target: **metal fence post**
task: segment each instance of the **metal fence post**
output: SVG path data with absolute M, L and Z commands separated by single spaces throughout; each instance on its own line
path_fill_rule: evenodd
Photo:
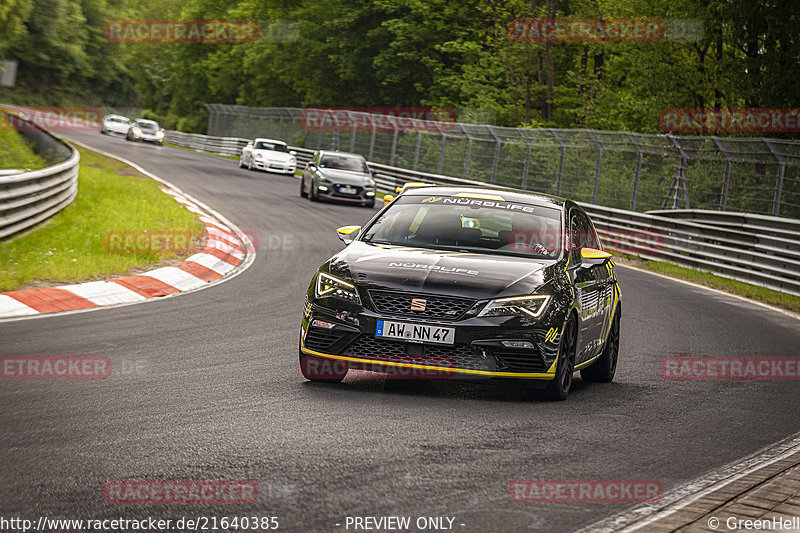
M 437 168 L 437 173 L 442 175 L 443 171 L 443 163 L 445 152 L 446 140 L 446 136 L 444 132 L 440 131 L 441 137 L 441 144 L 439 158 Z
M 778 162 L 778 169 L 776 182 L 774 192 L 772 214 L 775 216 L 780 216 L 780 209 L 782 198 L 782 191 L 785 172 L 786 160 L 777 150 L 773 144 L 767 139 L 762 139 L 763 141 L 768 147 L 773 156 Z
M 496 134 L 491 126 L 487 126 L 487 128 L 495 140 L 496 145 L 493 159 L 492 170 L 490 181 L 492 184 L 496 183 L 497 172 L 498 168 L 500 155 L 501 145 L 501 139 Z
M 728 197 L 729 185 L 732 167 L 732 159 L 729 153 L 719 138 L 712 135 L 712 139 L 717 147 L 723 154 L 725 158 L 725 169 L 722 187 L 720 193 L 720 199 L 719 208 L 721 211 L 725 211 Z
M 420 152 L 421 145 L 422 131 L 420 128 L 417 133 L 416 147 L 415 148 L 413 166 L 413 170 L 416 171 L 418 167 Z
M 377 122 L 373 120 L 372 123 L 372 133 L 370 141 L 369 153 L 368 158 L 369 161 L 373 161 L 375 143 L 377 131 Z
M 529 172 L 530 160 L 531 153 L 532 147 L 530 139 L 527 136 L 524 129 L 520 129 L 520 134 L 526 143 L 526 155 L 524 164 L 523 169 L 523 173 L 521 187 L 523 189 L 527 189 L 527 184 Z
M 392 140 L 392 144 L 390 154 L 389 162 L 389 166 L 394 166 L 397 146 L 398 139 L 399 133 L 399 127 L 396 122 L 394 125 L 394 130 Z
M 563 171 L 565 160 L 566 150 L 566 146 L 561 140 L 556 131 L 550 128 L 545 129 L 556 139 L 559 144 L 561 148 L 560 155 L 559 166 L 556 183 L 556 190 L 555 195 L 560 197 L 562 184 Z
M 636 148 L 637 150 L 637 157 L 635 165 L 633 185 L 630 208 L 631 211 L 635 211 L 637 200 L 643 154 L 641 146 L 633 133 L 626 132 L 629 138 Z
M 603 152 L 603 146 L 592 131 L 588 131 L 588 134 L 593 141 L 597 146 L 598 151 L 596 165 L 592 197 L 592 203 L 596 205 L 599 189 L 599 182 Z

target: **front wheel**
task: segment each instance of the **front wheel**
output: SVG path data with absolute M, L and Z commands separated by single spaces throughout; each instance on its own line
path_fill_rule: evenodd
M 570 315 L 562 334 L 561 343 L 558 356 L 558 362 L 556 368 L 555 377 L 547 386 L 545 390 L 545 395 L 548 399 L 556 401 L 562 401 L 566 399 L 569 393 L 573 379 L 577 330 L 575 315 Z
M 300 196 L 304 198 L 308 198 L 308 194 L 305 190 L 304 184 L 304 180 L 305 179 L 301 178 L 300 189 Z
M 608 383 L 613 381 L 618 361 L 620 328 L 620 308 L 618 307 L 614 316 L 603 351 L 597 360 L 590 366 L 581 371 L 581 378 L 587 382 L 603 382 Z
M 317 357 L 308 355 L 301 352 L 299 358 L 301 372 L 304 378 L 312 382 L 333 383 L 339 383 L 344 379 L 348 371 L 347 364 L 343 361 Z
M 319 195 L 317 187 L 314 184 L 313 180 L 312 179 L 310 186 L 310 197 L 311 201 L 318 202 L 319 200 Z
M 243 168 L 244 166 L 242 158 L 240 157 L 238 165 L 239 168 Z

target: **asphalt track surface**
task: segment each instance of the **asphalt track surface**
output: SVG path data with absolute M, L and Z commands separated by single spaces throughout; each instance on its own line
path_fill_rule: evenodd
M 659 360 L 666 356 L 796 356 L 800 345 L 800 324 L 792 318 L 743 301 L 629 269 L 618 269 L 624 304 L 619 370 L 613 384 L 584 384 L 578 378 L 567 402 L 554 403 L 528 398 L 523 389 L 504 382 L 479 383 L 350 379 L 339 385 L 309 384 L 299 375 L 297 345 L 304 290 L 319 264 L 341 247 L 334 228 L 364 222 L 377 211 L 345 205 L 315 204 L 300 198 L 296 178 L 238 169 L 235 161 L 171 148 L 131 143 L 88 131 L 68 136 L 132 160 L 220 212 L 260 240 L 256 261 L 247 271 L 225 283 L 177 297 L 125 307 L 0 323 L 0 355 L 105 355 L 117 370 L 106 380 L 0 380 L 0 517 L 123 518 L 201 516 L 278 516 L 282 531 L 345 531 L 345 516 L 450 516 L 457 531 L 572 531 L 623 509 L 629 505 L 589 504 L 529 504 L 509 502 L 508 485 L 514 479 L 656 479 L 669 489 L 799 431 L 797 381 L 666 381 L 659 374 Z M 257 481 L 261 495 L 254 505 L 115 505 L 104 502 L 103 487 L 106 480 L 157 480 L 216 479 Z

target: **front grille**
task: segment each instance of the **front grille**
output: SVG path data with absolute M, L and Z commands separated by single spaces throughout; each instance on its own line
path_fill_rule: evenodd
M 457 320 L 463 315 L 475 304 L 476 300 L 453 297 L 375 290 L 370 290 L 369 294 L 375 310 L 382 314 L 394 316 L 425 318 L 440 320 Z M 415 299 L 425 300 L 425 311 L 411 311 L 412 303 Z
M 490 371 L 495 370 L 494 366 L 476 352 L 472 347 L 465 345 L 437 345 L 408 343 L 401 341 L 378 339 L 370 335 L 361 335 L 347 347 L 343 355 L 382 361 L 453 368 Z
M 338 332 L 321 328 L 309 328 L 305 338 L 305 346 L 310 349 L 315 350 L 324 350 L 328 348 L 343 337 L 347 333 L 342 331 Z
M 333 184 L 331 193 L 345 197 L 355 197 L 360 195 L 363 191 L 363 187 L 351 185 L 341 184 Z M 343 187 L 352 189 L 356 192 L 352 193 L 344 193 L 339 191 L 340 187 Z

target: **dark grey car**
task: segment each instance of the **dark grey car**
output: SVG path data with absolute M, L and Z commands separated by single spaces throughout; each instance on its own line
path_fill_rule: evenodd
M 309 197 L 313 201 L 318 201 L 323 199 L 357 203 L 364 206 L 373 207 L 375 202 L 376 189 L 372 174 L 364 157 L 357 154 L 325 150 L 316 152 L 303 171 L 300 193 L 302 197 Z

